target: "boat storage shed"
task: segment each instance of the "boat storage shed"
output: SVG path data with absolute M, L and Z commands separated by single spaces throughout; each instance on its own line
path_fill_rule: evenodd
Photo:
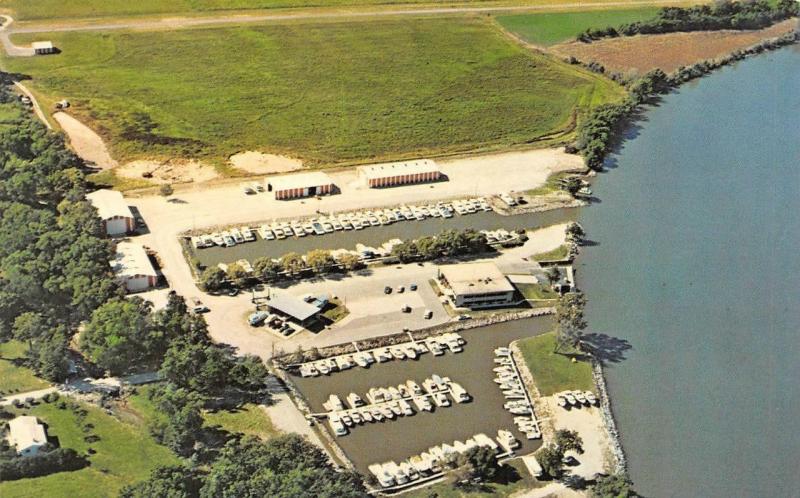
M 117 280 L 128 292 L 138 292 L 145 291 L 157 285 L 158 275 L 147 253 L 142 245 L 124 241 L 117 244 L 115 258 L 111 261 L 111 265 Z
M 313 304 L 307 302 L 301 298 L 284 293 L 273 292 L 266 303 L 270 310 L 277 313 L 288 317 L 303 325 L 312 322 L 316 317 L 320 313 L 321 309 Z
M 40 55 L 51 54 L 55 53 L 55 47 L 51 41 L 37 41 L 32 43 L 32 47 L 35 55 Z
M 442 175 L 438 165 L 432 160 L 424 159 L 417 160 L 391 163 L 362 166 L 358 168 L 359 175 L 365 185 L 371 188 L 386 187 L 401 185 L 436 181 L 440 179 Z
M 268 178 L 265 181 L 267 190 L 274 192 L 276 199 L 291 199 L 319 195 L 329 194 L 333 192 L 334 184 L 331 178 L 323 172 L 316 171 Z
M 108 189 L 102 189 L 91 193 L 86 196 L 87 200 L 96 208 L 101 219 L 107 236 L 122 235 L 134 231 L 135 227 L 135 220 L 132 212 L 120 192 Z
M 47 442 L 46 434 L 44 426 L 38 422 L 37 418 L 33 416 L 20 416 L 13 419 L 8 422 L 8 434 L 7 438 L 10 445 L 16 448 L 17 453 L 23 456 L 34 456 Z

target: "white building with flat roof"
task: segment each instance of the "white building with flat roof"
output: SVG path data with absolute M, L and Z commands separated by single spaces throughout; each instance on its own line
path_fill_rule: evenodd
M 332 179 L 326 174 L 320 171 L 312 171 L 303 173 L 270 177 L 265 180 L 267 191 L 273 191 L 276 199 L 289 199 L 328 194 L 333 192 L 334 184 Z
M 434 181 L 441 179 L 441 172 L 438 166 L 434 161 L 427 159 L 414 160 L 381 164 L 362 166 L 358 168 L 358 173 L 365 185 L 371 188 L 385 187 Z
M 158 274 L 148 256 L 146 251 L 142 245 L 124 241 L 118 243 L 116 247 L 116 254 L 111 263 L 117 281 L 129 292 L 139 292 L 144 291 L 156 286 L 158 281 Z
M 107 235 L 122 235 L 134 231 L 135 227 L 135 221 L 133 213 L 120 192 L 108 189 L 102 189 L 91 193 L 87 194 L 86 198 L 97 210 L 102 222 Z
M 17 453 L 23 456 L 32 456 L 38 453 L 39 449 L 44 446 L 47 442 L 46 434 L 44 426 L 38 422 L 37 418 L 33 416 L 20 416 L 13 419 L 8 422 L 8 434 L 7 439 L 10 445 L 16 448 Z
M 35 55 L 39 55 L 50 54 L 55 53 L 55 47 L 51 41 L 37 41 L 33 42 L 31 46 L 33 50 Z
M 452 301 L 456 307 L 464 307 L 474 309 L 513 305 L 515 288 L 501 271 L 492 263 L 465 263 L 439 266 L 438 280 L 444 292 Z

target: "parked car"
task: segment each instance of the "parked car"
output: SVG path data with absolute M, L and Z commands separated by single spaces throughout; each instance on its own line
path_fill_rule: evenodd
M 462 314 L 458 316 L 458 320 L 461 321 L 468 320 L 472 318 L 470 315 L 464 314 Z
M 384 291 L 385 294 L 391 294 L 392 292 L 392 287 L 388 286 L 385 286 Z
M 398 293 L 403 293 L 405 291 L 405 287 L 403 286 L 399 286 L 397 290 Z
M 409 288 L 410 288 L 410 291 L 417 291 L 417 284 L 412 283 Z
M 235 288 L 231 288 L 227 293 L 228 296 L 234 297 L 238 295 L 240 291 L 238 288 L 234 287 Z
M 401 310 L 403 313 L 407 313 L 411 312 L 411 308 L 410 306 L 406 304 L 401 309 Z
M 261 311 L 251 314 L 248 318 L 248 323 L 254 327 L 263 324 L 269 315 L 267 312 Z
M 201 305 L 193 307 L 193 313 L 197 314 L 201 314 L 209 312 L 210 310 L 207 306 L 203 305 Z
M 429 309 L 425 311 L 424 316 L 425 319 L 431 319 L 433 315 L 433 314 L 432 310 L 429 310 Z

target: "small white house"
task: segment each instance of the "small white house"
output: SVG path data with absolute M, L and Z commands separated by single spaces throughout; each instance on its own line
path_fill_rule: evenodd
M 32 456 L 37 454 L 40 448 L 46 444 L 47 440 L 44 426 L 38 422 L 37 418 L 33 416 L 20 416 L 8 422 L 8 441 L 11 446 L 15 447 L 18 454 L 24 456 Z
M 135 227 L 135 221 L 133 213 L 120 192 L 107 189 L 103 189 L 87 194 L 86 199 L 97 209 L 98 214 L 101 219 L 107 235 L 113 236 L 118 235 L 122 235 L 134 231 Z
M 115 274 L 117 281 L 129 292 L 142 292 L 156 286 L 158 279 L 158 275 L 147 253 L 142 245 L 124 241 L 118 243 L 116 247 L 116 254 L 114 258 L 110 263 Z
M 32 47 L 35 55 L 40 55 L 51 54 L 55 53 L 55 47 L 51 41 L 38 41 L 32 43 Z

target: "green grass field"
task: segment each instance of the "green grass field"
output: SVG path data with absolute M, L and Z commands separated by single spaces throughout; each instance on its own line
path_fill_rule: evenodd
M 35 376 L 34 372 L 26 367 L 17 365 L 15 360 L 21 360 L 25 358 L 25 354 L 27 350 L 27 345 L 19 341 L 12 341 L 4 343 L 0 343 L 0 397 L 3 393 L 24 392 L 47 388 L 50 384 L 46 381 Z
M 570 357 L 554 353 L 555 341 L 555 333 L 549 333 L 519 341 L 519 346 L 528 367 L 533 377 L 533 380 L 542 396 L 548 396 L 564 390 L 594 390 L 591 365 L 582 361 L 572 362 Z
M 61 410 L 56 407 L 57 403 L 42 404 L 24 411 L 37 417 L 48 425 L 48 436 L 57 438 L 61 447 L 73 448 L 80 453 L 85 453 L 90 446 L 97 453 L 90 456 L 91 465 L 78 471 L 52 474 L 48 476 L 0 483 L 0 497 L 9 498 L 38 496 L 52 498 L 63 497 L 68 498 L 115 497 L 123 486 L 144 478 L 157 466 L 177 463 L 178 459 L 166 448 L 157 444 L 142 427 L 121 422 L 92 405 L 83 405 L 89 412 L 82 424 L 74 413 L 68 409 Z M 81 427 L 87 424 L 95 426 L 88 432 L 100 437 L 99 441 L 90 444 L 84 441 L 86 434 Z
M 546 46 L 575 39 L 577 35 L 589 28 L 601 28 L 650 19 L 659 11 L 659 7 L 641 7 L 639 8 L 596 10 L 575 12 L 540 13 L 498 16 L 497 21 L 507 30 L 514 33 L 530 43 Z
M 623 90 L 609 80 L 541 54 L 533 54 L 511 42 L 491 24 L 480 19 L 454 18 L 353 22 L 306 23 L 142 33 L 55 33 L 48 35 L 64 53 L 48 57 L 5 59 L 8 69 L 33 76 L 31 84 L 47 101 L 67 96 L 74 105 L 73 111 L 88 119 L 110 142 L 113 152 L 120 159 L 166 156 L 201 157 L 219 162 L 241 150 L 260 150 L 297 156 L 317 165 L 501 148 L 565 137 L 574 127 L 575 111 L 623 97 Z M 43 36 L 14 37 L 21 44 Z
M 525 299 L 536 300 L 554 300 L 558 298 L 558 294 L 553 291 L 547 286 L 540 284 L 514 284 Z M 549 306 L 552 303 L 548 303 Z
M 545 252 L 536 254 L 531 257 L 536 261 L 559 261 L 567 259 L 569 256 L 569 248 L 566 244 L 562 244 L 557 248 L 550 251 Z
M 228 410 L 208 411 L 204 412 L 203 416 L 207 426 L 219 426 L 227 432 L 258 436 L 264 440 L 279 434 L 279 430 L 275 429 L 269 417 L 258 405 L 248 403 L 238 409 Z

